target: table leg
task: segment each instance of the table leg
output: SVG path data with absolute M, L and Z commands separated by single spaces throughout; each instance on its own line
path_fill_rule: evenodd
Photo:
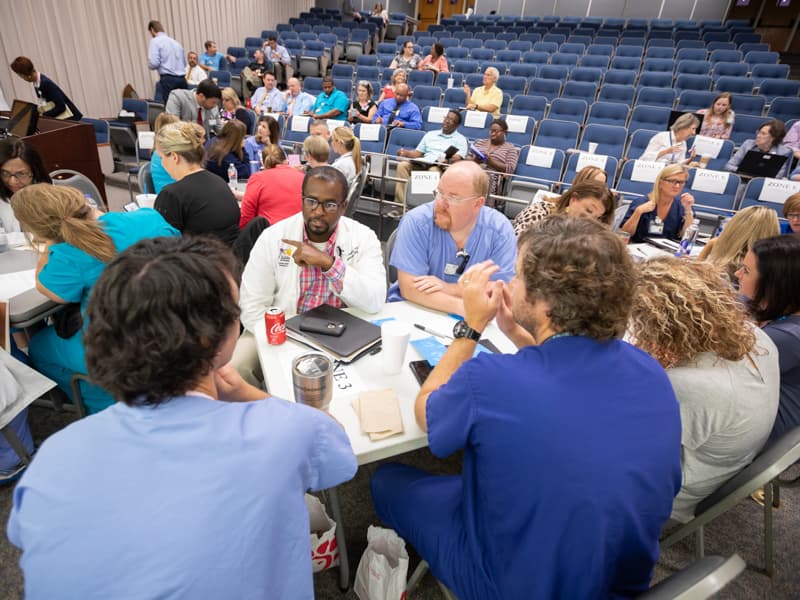
M 12 448 L 17 454 L 25 465 L 30 464 L 31 458 L 13 429 L 12 429 L 10 423 L 2 429 L 2 433 Z
M 344 592 L 349 589 L 349 566 L 346 542 L 346 538 L 337 488 L 333 487 L 325 491 L 330 503 L 331 515 L 336 523 L 336 536 L 337 546 L 339 550 L 339 558 L 340 562 L 339 569 L 339 584 L 340 590 Z

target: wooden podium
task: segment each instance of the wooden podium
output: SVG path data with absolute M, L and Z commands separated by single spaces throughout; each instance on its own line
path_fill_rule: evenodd
M 43 161 L 46 170 L 50 172 L 60 169 L 69 169 L 80 172 L 93 181 L 103 198 L 104 202 L 108 205 L 103 174 L 101 170 L 94 129 L 91 125 L 70 120 L 58 120 L 39 116 L 38 122 L 39 133 L 23 138 L 26 144 L 37 150 Z

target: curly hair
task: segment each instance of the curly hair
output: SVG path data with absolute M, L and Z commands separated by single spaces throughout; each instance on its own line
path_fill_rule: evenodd
M 116 246 L 99 221 L 94 217 L 92 208 L 87 205 L 86 200 L 79 190 L 66 186 L 55 186 L 43 183 L 26 186 L 11 197 L 11 205 L 15 215 L 24 230 L 31 238 L 32 242 L 66 243 L 103 262 L 109 262 L 117 253 Z
M 527 299 L 531 304 L 541 299 L 550 305 L 549 317 L 554 329 L 603 341 L 622 336 L 626 328 L 636 281 L 633 264 L 624 244 L 608 227 L 592 220 L 553 215 L 535 224 L 519 238 L 520 278 L 524 281 Z
M 739 361 L 754 348 L 756 340 L 746 314 L 733 289 L 714 266 L 702 261 L 690 261 L 669 257 L 661 257 L 641 263 L 638 268 L 639 283 L 636 290 L 629 328 L 635 344 L 655 358 L 665 368 L 685 364 L 704 352 L 709 352 L 727 360 Z
M 212 367 L 215 358 L 239 316 L 239 308 L 233 293 L 233 283 L 239 279 L 238 262 L 228 248 L 213 238 L 185 236 L 154 238 L 141 241 L 119 254 L 106 268 L 94 286 L 87 308 L 89 323 L 84 336 L 88 373 L 93 381 L 127 404 L 160 404 L 191 389 Z

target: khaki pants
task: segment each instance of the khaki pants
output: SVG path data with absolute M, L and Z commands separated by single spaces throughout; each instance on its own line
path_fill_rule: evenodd
M 437 165 L 433 165 L 427 168 L 422 167 L 407 161 L 399 162 L 396 169 L 397 178 L 403 180 L 403 183 L 397 182 L 395 190 L 395 201 L 401 203 L 405 204 L 405 198 L 407 182 L 412 171 L 420 171 L 424 170 L 433 171 L 441 171 L 441 168 Z
M 250 384 L 261 389 L 265 389 L 265 384 L 261 367 L 259 363 L 256 338 L 251 332 L 244 330 L 236 344 L 231 363 L 245 381 Z

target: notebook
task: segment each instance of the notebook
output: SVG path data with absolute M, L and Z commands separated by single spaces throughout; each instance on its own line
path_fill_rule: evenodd
M 761 177 L 774 178 L 783 166 L 787 159 L 787 156 L 775 154 L 765 153 L 755 150 L 751 150 L 746 153 L 737 170 L 737 174 L 741 174 L 753 177 Z
M 295 340 L 331 354 L 336 359 L 344 363 L 352 362 L 380 345 L 381 337 L 381 329 L 371 323 L 332 306 L 324 304 L 309 311 L 286 320 L 286 332 L 288 337 Z M 301 321 L 307 316 L 337 322 L 344 323 L 345 329 L 341 336 L 324 335 L 300 330 Z

